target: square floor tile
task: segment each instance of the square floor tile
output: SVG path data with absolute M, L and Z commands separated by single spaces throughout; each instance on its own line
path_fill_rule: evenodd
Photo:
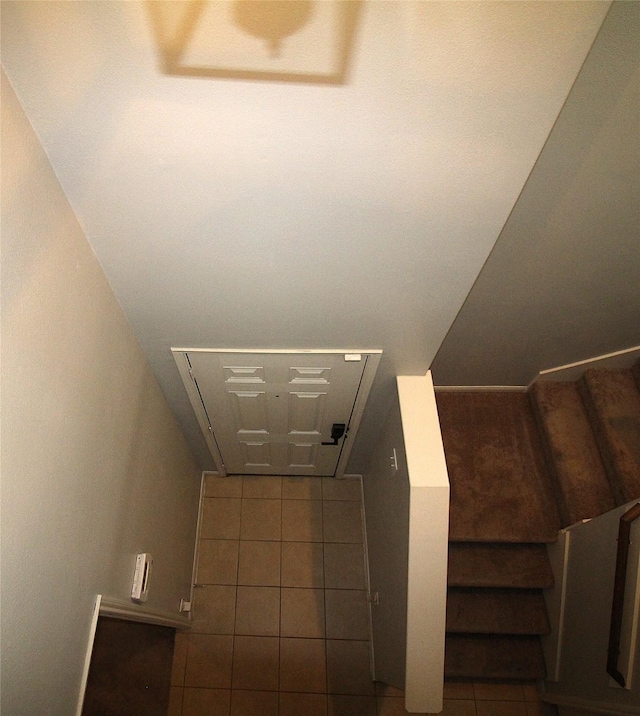
M 339 590 L 325 589 L 326 611 L 326 633 L 328 639 L 348 639 L 365 640 L 369 639 L 369 621 L 368 604 L 366 598 L 366 592 L 362 590 Z
M 281 637 L 325 638 L 325 616 L 324 589 L 281 588 Z
M 525 701 L 536 702 L 540 700 L 537 686 L 537 682 L 533 681 L 523 681 L 522 686 L 524 698 Z
M 200 584 L 219 584 L 234 585 L 237 581 L 238 553 L 239 544 L 236 540 L 214 540 L 204 539 L 199 542 L 197 577 L 196 581 Z
M 280 605 L 280 588 L 274 587 L 238 586 L 237 590 L 235 634 L 261 636 L 279 636 Z
M 520 681 L 486 681 L 474 680 L 473 684 L 475 700 L 512 701 L 524 701 L 524 695 L 521 683 Z
M 329 588 L 352 589 L 366 589 L 363 546 L 359 544 L 326 543 L 324 549 L 325 587 Z
M 243 476 L 242 498 L 263 498 L 280 499 L 282 496 L 282 478 L 279 476 Z
M 236 587 L 229 585 L 205 585 L 194 590 L 194 601 L 192 613 L 192 620 L 191 633 L 226 634 L 234 634 Z
M 474 693 L 473 682 L 468 680 L 448 680 L 444 682 L 444 690 L 443 694 L 445 699 L 475 699 Z
M 362 543 L 363 539 L 361 508 L 360 503 L 356 502 L 334 501 L 323 501 L 323 520 L 324 542 L 353 543 Z
M 233 637 L 228 636 L 201 634 L 190 634 L 185 676 L 185 686 L 194 687 L 219 688 L 225 689 L 231 687 L 231 677 Z
M 360 502 L 362 499 L 362 490 L 360 478 L 345 478 L 339 479 L 332 477 L 322 477 L 322 496 L 324 500 L 332 500 L 355 501 Z
M 282 499 L 292 499 L 317 500 L 322 499 L 322 478 L 316 477 L 284 477 L 282 484 Z
M 303 693 L 280 693 L 280 707 L 279 716 L 327 716 L 327 697 L 325 694 Z
M 184 689 L 180 687 L 170 686 L 169 701 L 167 716 L 182 716 L 182 709 L 183 693 Z
M 184 679 L 186 664 L 188 645 L 188 633 L 184 632 L 176 631 L 174 643 L 174 648 L 172 664 L 171 681 L 171 686 L 176 686 L 180 687 L 184 685 Z
M 238 539 L 240 531 L 240 512 L 241 500 L 237 498 L 228 498 L 204 498 L 201 521 L 200 534 L 201 539 Z
M 268 586 L 280 586 L 280 576 L 281 542 L 241 540 L 239 548 L 238 584 L 243 585 Z
M 230 476 L 222 477 L 215 475 L 206 475 L 205 480 L 205 497 L 233 497 L 240 498 L 242 495 L 242 477 L 236 476 Z
M 268 637 L 236 636 L 234 642 L 233 668 L 232 689 L 258 690 L 278 691 L 279 669 L 279 637 Z
M 265 691 L 249 691 L 235 690 L 232 692 L 230 716 L 278 716 L 278 693 Z
M 374 684 L 375 692 L 376 696 L 387 697 L 404 698 L 404 691 L 395 687 L 380 681 L 375 681 Z
M 377 716 L 405 716 L 410 713 L 406 711 L 404 698 L 394 697 L 377 697 Z M 423 712 L 411 712 L 416 716 L 428 716 Z
M 443 703 L 443 710 L 439 716 L 476 716 L 476 708 L 474 700 L 445 699 Z
M 199 688 L 185 688 L 182 709 L 182 716 L 229 716 L 231 690 Z
M 542 703 L 538 701 L 538 702 L 529 701 L 525 703 L 527 716 L 544 716 L 544 712 Z
M 368 642 L 361 641 L 327 640 L 327 664 L 328 692 L 332 694 L 371 695 L 375 693 L 374 684 L 371 680 L 369 646 Z
M 328 712 L 329 716 L 376 716 L 376 698 L 372 696 L 358 696 L 336 695 L 330 695 L 328 698 Z
M 244 540 L 268 540 L 277 541 L 281 539 L 281 501 L 272 499 L 243 499 L 241 511 L 241 528 L 240 537 Z
M 282 542 L 281 585 L 291 587 L 313 587 L 322 588 L 324 584 L 323 547 L 322 543 L 298 542 Z
M 495 701 L 491 700 L 481 701 L 476 700 L 476 712 L 477 716 L 527 716 L 527 709 L 525 702 L 501 701 Z
M 319 639 L 280 638 L 280 687 L 281 691 L 326 693 L 326 669 L 325 640 Z
M 309 542 L 322 542 L 323 538 L 322 523 L 322 502 L 311 500 L 282 500 L 282 541 Z

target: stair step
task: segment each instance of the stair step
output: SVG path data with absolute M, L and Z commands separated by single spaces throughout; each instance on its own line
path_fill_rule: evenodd
M 546 547 L 539 544 L 489 544 L 467 543 L 449 543 L 448 586 L 478 587 L 547 588 L 553 586 L 554 581 Z
M 550 630 L 544 599 L 540 590 L 450 588 L 448 592 L 446 628 L 448 633 L 521 634 L 548 634 Z
M 545 664 L 539 637 L 529 636 L 510 636 L 460 635 L 447 635 L 445 651 L 445 677 L 450 678 L 524 679 L 533 680 L 546 678 Z
M 594 428 L 595 434 L 614 495 L 619 505 L 640 497 L 640 395 L 631 370 L 608 371 L 592 369 L 586 371 L 581 381 L 582 395 Z
M 436 396 L 451 487 L 450 520 L 450 541 L 479 542 L 541 543 L 555 541 L 560 525 L 551 479 L 544 461 L 534 416 L 526 394 L 509 392 L 439 392 Z
M 631 370 L 636 382 L 636 386 L 640 392 L 640 358 L 632 366 Z
M 532 402 L 543 435 L 548 463 L 555 478 L 563 527 L 570 525 L 583 519 L 597 516 L 614 508 L 615 501 L 607 475 L 578 385 L 572 382 L 538 381 L 531 390 Z

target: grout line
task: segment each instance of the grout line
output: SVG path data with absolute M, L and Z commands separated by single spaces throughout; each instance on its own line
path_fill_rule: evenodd
M 326 564 L 325 557 L 324 524 L 324 482 L 322 485 L 322 508 L 321 512 L 322 528 L 322 562 L 323 584 L 324 614 L 324 643 L 325 665 L 325 688 L 327 712 L 329 708 L 329 665 L 328 642 L 327 607 L 327 600 L 326 595 L 327 591 L 326 582 Z
M 181 715 L 184 708 L 185 690 L 186 688 L 185 684 L 184 679 L 183 677 L 182 683 L 180 703 L 180 714 L 181 712 Z M 186 661 L 188 657 L 188 644 L 189 640 L 187 638 L 187 655 L 185 659 L 185 664 L 184 668 L 185 674 L 186 676 Z
M 233 694 L 233 681 L 235 662 L 236 634 L 236 625 L 238 610 L 238 586 L 239 578 L 240 556 L 240 542 L 242 530 L 243 499 L 244 485 L 244 478 L 241 478 L 240 503 L 240 523 L 238 533 L 238 556 L 236 568 L 234 611 L 234 617 L 232 639 L 232 648 L 231 671 L 229 705 L 229 713 L 231 713 Z
M 322 587 L 321 587 L 325 605 L 324 614 L 324 627 L 325 635 L 323 639 L 325 662 L 325 694 L 327 706 L 330 698 L 329 688 L 328 649 L 326 597 L 327 592 L 325 568 L 325 544 L 347 544 L 362 545 L 364 541 L 350 542 L 326 542 L 324 538 L 324 511 L 325 503 L 344 502 L 355 502 L 351 500 L 334 500 L 322 498 L 322 507 L 320 512 L 322 540 L 308 543 L 321 546 Z M 284 498 L 281 491 L 280 500 L 280 540 L 256 540 L 260 542 L 280 542 L 280 573 L 278 586 L 280 597 L 279 605 L 278 650 L 278 683 L 277 694 L 281 693 L 280 665 L 281 655 L 282 625 L 282 580 L 283 548 L 284 542 L 282 538 L 283 522 L 283 506 Z M 236 591 L 234 621 L 232 645 L 231 684 L 230 692 L 232 697 L 234 691 L 233 686 L 233 675 L 235 664 L 235 644 L 237 613 L 237 600 L 239 576 L 240 557 L 238 548 L 238 560 L 236 568 L 236 580 L 235 587 Z M 243 482 L 241 493 L 240 530 L 242 529 L 242 501 L 248 499 L 261 499 L 245 496 L 245 488 Z M 308 587 L 296 587 L 296 589 L 319 589 L 313 585 Z M 236 541 L 239 547 L 242 539 L 239 535 L 237 540 L 226 539 L 228 541 Z M 292 540 L 287 542 L 307 544 L 307 541 Z M 335 585 L 332 589 L 340 590 L 347 589 Z M 360 639 L 343 639 L 343 641 L 363 641 Z M 373 698 L 377 709 L 377 700 L 374 693 Z M 304 500 L 310 502 L 318 502 L 315 500 Z M 315 639 L 315 637 L 305 637 L 309 639 Z M 183 685 L 183 701 L 184 699 L 184 687 Z

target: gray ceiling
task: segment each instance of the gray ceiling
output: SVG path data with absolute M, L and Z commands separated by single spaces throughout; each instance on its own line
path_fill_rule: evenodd
M 565 239 L 565 210 L 600 236 L 607 234 L 612 211 L 595 224 L 588 216 L 594 198 L 579 195 L 602 156 L 607 155 L 606 134 L 632 128 L 610 108 L 634 103 L 616 72 L 596 71 L 587 89 L 600 98 L 597 119 L 583 128 L 590 104 L 580 95 L 574 113 L 564 113 L 541 158 L 541 180 L 531 179 L 517 201 L 609 9 L 609 2 L 497 3 L 363 2 L 354 21 L 352 42 L 346 48 L 339 3 L 314 3 L 306 25 L 282 41 L 280 56 L 273 57 L 267 44 L 237 25 L 233 2 L 206 3 L 189 36 L 183 14 L 198 3 L 84 2 L 2 2 L 2 62 L 72 206 L 181 424 L 204 465 L 210 466 L 169 347 L 383 349 L 384 356 L 359 449 L 364 456 L 394 375 L 426 372 L 502 230 L 500 267 L 483 290 L 471 323 L 485 316 L 486 295 L 522 310 L 503 289 L 503 273 L 521 264 L 522 243 L 534 224 L 540 254 Z M 500 381 L 525 381 L 538 363 L 518 349 Z M 443 365 L 463 365 L 466 327 L 458 333 Z M 491 354 L 473 355 L 479 383 Z M 499 336 L 504 317 L 492 308 L 493 333 Z M 344 59 L 348 68 L 343 83 L 334 71 Z M 614 236 L 636 230 L 631 217 Z M 625 169 L 614 181 L 617 188 L 634 171 Z M 571 167 L 572 182 L 557 167 Z M 316 74 L 307 83 L 295 74 Z

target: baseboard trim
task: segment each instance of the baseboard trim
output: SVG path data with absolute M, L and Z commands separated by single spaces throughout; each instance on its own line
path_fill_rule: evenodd
M 475 386 L 434 386 L 435 393 L 442 392 L 517 392 L 522 393 L 527 391 L 528 386 L 520 386 L 488 385 L 479 385 Z
M 359 478 L 361 487 L 361 513 L 363 533 L 363 553 L 365 577 L 365 586 L 367 598 L 367 607 L 369 630 L 369 638 L 370 650 L 369 654 L 370 660 L 370 672 L 372 681 L 376 680 L 374 641 L 373 640 L 373 630 L 371 602 L 371 588 L 367 530 L 366 513 L 364 493 L 364 481 L 361 475 L 349 475 L 348 478 Z
M 541 702 L 546 703 L 553 704 L 560 707 L 564 707 L 582 710 L 595 714 L 602 714 L 608 716 L 640 716 L 640 706 L 624 704 L 618 704 L 607 702 L 598 702 L 582 698 L 546 692 L 541 693 Z
M 199 554 L 200 533 L 206 486 L 206 477 L 210 475 L 220 477 L 218 472 L 203 471 L 201 478 L 200 492 L 198 510 L 193 557 L 192 576 L 191 580 L 190 599 L 191 606 L 193 609 L 194 599 L 194 595 L 196 583 Z M 189 615 L 192 615 L 190 610 Z
M 602 355 L 557 367 L 541 370 L 535 380 L 548 381 L 575 381 L 579 379 L 587 369 L 594 368 L 612 370 L 618 370 L 630 368 L 640 356 L 640 346 L 636 346 L 631 348 Z

